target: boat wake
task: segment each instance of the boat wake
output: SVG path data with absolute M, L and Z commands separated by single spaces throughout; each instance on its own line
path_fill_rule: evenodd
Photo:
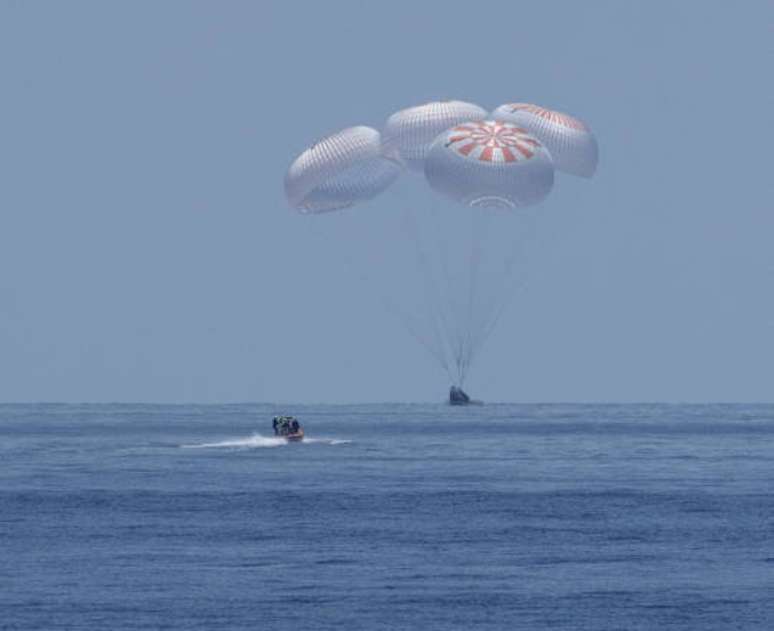
M 349 444 L 353 441 L 345 439 L 337 439 L 315 438 L 305 437 L 303 443 L 335 445 Z
M 192 449 L 208 449 L 219 448 L 242 449 L 265 448 L 285 446 L 289 444 L 287 440 L 281 437 L 271 436 L 266 436 L 256 433 L 249 437 L 233 439 L 216 442 L 196 444 L 186 444 L 180 445 L 181 448 Z M 301 444 L 319 444 L 334 445 L 347 444 L 351 442 L 350 440 L 337 439 L 315 438 L 305 437 Z

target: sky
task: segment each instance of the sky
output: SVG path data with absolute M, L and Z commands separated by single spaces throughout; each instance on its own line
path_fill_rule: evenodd
M 0 401 L 300 402 L 441 401 L 449 384 L 443 372 L 335 254 L 353 234 L 326 232 L 325 242 L 286 206 L 282 183 L 288 165 L 307 145 L 329 132 L 359 123 L 379 127 L 393 111 L 430 100 L 458 97 L 490 109 L 504 102 L 529 101 L 573 114 L 590 123 L 600 144 L 600 166 L 592 181 L 563 177 L 542 207 L 525 280 L 480 356 L 467 384 L 472 395 L 491 401 L 774 401 L 774 189 L 772 185 L 772 2 L 688 2 L 353 2 L 40 1 L 0 0 Z M 423 199 L 421 181 L 405 177 L 366 208 L 382 214 Z M 383 231 L 383 242 L 401 244 L 402 233 Z

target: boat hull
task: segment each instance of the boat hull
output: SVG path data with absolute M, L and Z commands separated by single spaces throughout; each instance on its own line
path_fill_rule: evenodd
M 299 431 L 295 433 L 286 435 L 283 437 L 289 442 L 299 442 L 303 441 L 304 437 L 304 433 L 303 429 L 299 429 Z

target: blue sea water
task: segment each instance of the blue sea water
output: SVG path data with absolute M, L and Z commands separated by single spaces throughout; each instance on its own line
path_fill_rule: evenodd
M 0 405 L 0 629 L 81 629 L 450 630 L 492 629 L 774 630 L 774 405 L 489 405 L 465 408 L 430 405 L 288 406 L 259 405 L 44 405 Z M 310 441 L 292 446 L 270 436 L 270 418 L 279 412 L 299 415 Z

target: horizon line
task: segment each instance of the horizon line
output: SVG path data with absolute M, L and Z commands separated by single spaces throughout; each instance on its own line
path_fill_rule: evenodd
M 141 401 L 95 400 L 91 401 L 39 400 L 23 400 L 21 401 L 0 401 L 0 406 L 21 405 L 146 405 L 169 406 L 234 406 L 251 405 L 274 406 L 294 405 L 311 406 L 400 405 L 449 405 L 446 400 L 424 401 L 350 401 L 344 402 L 322 401 L 299 402 L 287 401 L 154 401 Z M 483 405 L 774 405 L 774 401 L 728 400 L 717 401 L 639 400 L 604 400 L 569 401 L 484 401 Z

